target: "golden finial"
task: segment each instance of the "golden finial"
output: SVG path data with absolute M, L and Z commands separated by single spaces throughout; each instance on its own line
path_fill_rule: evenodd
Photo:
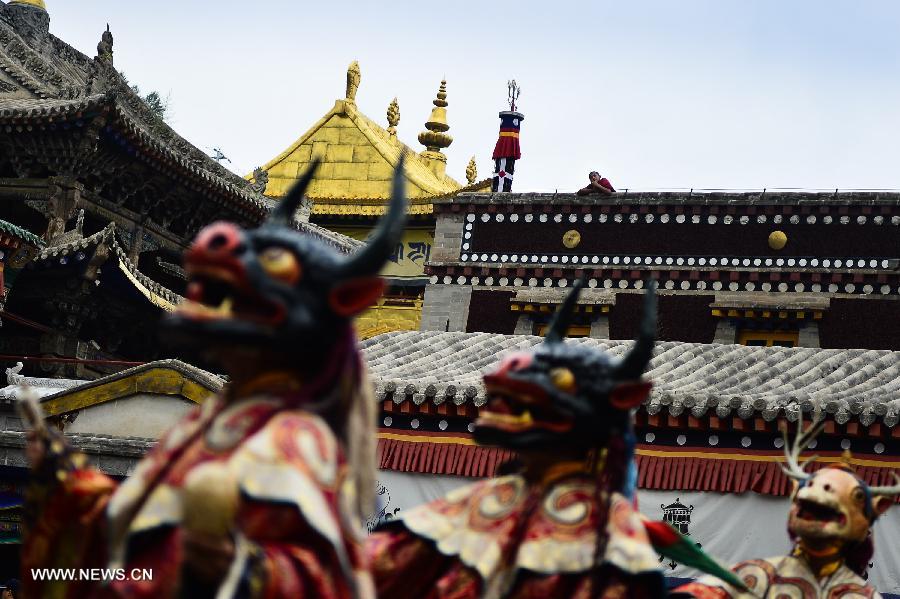
M 355 98 L 361 79 L 361 74 L 358 62 L 354 60 L 349 66 L 347 71 L 346 98 L 346 102 L 355 103 Z
M 472 156 L 465 171 L 466 175 L 467 181 L 469 185 L 474 184 L 477 178 L 477 168 L 475 156 Z
M 391 136 L 396 136 L 396 128 L 399 123 L 400 117 L 399 105 L 396 96 L 390 104 L 387 110 L 387 119 L 389 126 L 387 130 Z
M 451 136 L 445 132 L 450 129 L 447 121 L 446 110 L 447 104 L 446 80 L 442 80 L 437 96 L 433 103 L 435 107 L 432 111 L 431 116 L 424 126 L 427 130 L 420 133 L 418 139 L 422 144 L 426 146 L 427 151 L 440 153 L 440 149 L 450 146 L 453 140 Z
M 38 9 L 45 11 L 47 10 L 44 0 L 12 0 L 8 3 L 11 5 L 24 5 L 31 6 Z

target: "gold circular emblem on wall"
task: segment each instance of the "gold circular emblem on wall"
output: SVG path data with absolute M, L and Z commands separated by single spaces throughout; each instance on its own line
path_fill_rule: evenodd
M 780 250 L 784 248 L 786 244 L 788 239 L 786 234 L 783 231 L 777 230 L 769 234 L 768 240 L 768 244 L 771 249 L 776 250 Z
M 571 249 L 575 248 L 579 245 L 581 240 L 581 236 L 579 232 L 575 230 L 570 230 L 563 234 L 562 240 L 565 247 Z

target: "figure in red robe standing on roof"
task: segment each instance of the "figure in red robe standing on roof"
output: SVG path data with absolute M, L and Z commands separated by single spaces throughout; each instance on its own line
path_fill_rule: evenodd
M 248 231 L 223 221 L 203 228 L 186 254 L 187 300 L 164 324 L 169 337 L 177 342 L 203 351 L 230 374 L 229 386 L 171 429 L 121 486 L 86 464 L 83 455 L 70 449 L 62 436 L 46 429 L 35 404 L 25 413 L 33 427 L 28 450 L 34 469 L 27 496 L 23 583 L 24 596 L 36 598 L 116 597 L 157 599 L 173 597 L 364 598 L 374 594 L 361 545 L 361 521 L 370 510 L 374 478 L 374 408 L 350 320 L 377 299 L 384 285 L 378 274 L 401 236 L 405 216 L 402 165 L 397 168 L 389 211 L 364 249 L 346 258 L 292 227 L 293 215 L 315 170 L 315 163 L 260 228 Z M 122 575 L 110 580 L 40 581 L 31 576 L 32 568 L 109 568 Z

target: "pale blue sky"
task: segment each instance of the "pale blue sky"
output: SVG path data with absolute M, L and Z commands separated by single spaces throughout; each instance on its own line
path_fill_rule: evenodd
M 115 65 L 143 88 L 171 94 L 173 127 L 200 148 L 222 147 L 241 175 L 275 156 L 309 128 L 344 92 L 346 65 L 359 59 L 363 78 L 356 102 L 366 115 L 385 126 L 386 106 L 397 95 L 401 107 L 400 138 L 415 149 L 441 77 L 448 78 L 450 134 L 448 174 L 462 182 L 469 157 L 476 154 L 480 177 L 488 176 L 508 79 L 515 78 L 524 89 L 518 105 L 525 116 L 521 137 L 523 159 L 517 166 L 515 188 L 520 191 L 573 190 L 585 184 L 587 171 L 598 169 L 618 187 L 636 189 L 668 187 L 721 188 L 900 188 L 897 141 L 900 136 L 900 3 L 890 0 L 747 0 L 571 1 L 502 3 L 465 1 L 338 2 L 161 0 L 143 3 L 118 0 L 47 0 L 53 32 L 92 57 L 107 20 L 115 36 Z

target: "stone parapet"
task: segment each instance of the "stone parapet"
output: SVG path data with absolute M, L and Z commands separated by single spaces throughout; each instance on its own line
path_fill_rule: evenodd
M 472 292 L 472 286 L 444 285 L 430 285 L 426 286 L 420 331 L 465 331 L 467 322 Z
M 826 192 L 804 191 L 776 191 L 761 190 L 748 192 L 706 191 L 631 191 L 614 193 L 606 196 L 594 195 L 579 196 L 574 193 L 460 193 L 455 196 L 433 200 L 436 207 L 456 204 L 503 205 L 545 204 L 556 205 L 690 205 L 792 205 L 852 205 L 856 206 L 875 205 L 900 205 L 900 191 L 830 191 Z
M 436 263 L 449 262 L 454 263 L 459 261 L 464 227 L 464 214 L 447 214 L 438 219 L 436 224 L 434 241 L 431 252 L 430 263 Z

